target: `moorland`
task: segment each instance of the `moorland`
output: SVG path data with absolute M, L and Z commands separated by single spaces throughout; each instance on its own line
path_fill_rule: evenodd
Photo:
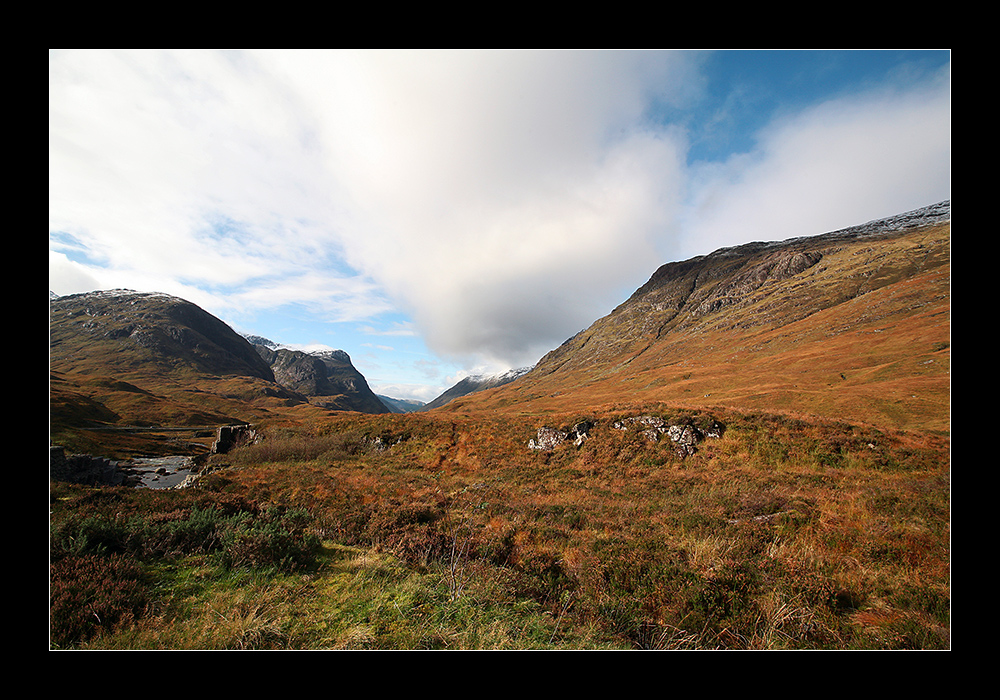
M 660 268 L 628 301 L 553 351 L 518 380 L 417 413 L 343 411 L 277 383 L 249 346 L 183 305 L 158 297 L 91 296 L 52 302 L 50 341 L 50 439 L 68 450 L 124 458 L 141 454 L 187 453 L 197 457 L 199 480 L 190 488 L 164 490 L 50 481 L 50 646 L 55 649 L 769 650 L 947 649 L 951 646 L 950 212 L 913 216 L 829 235 L 737 248 Z M 211 453 L 209 427 L 252 423 L 258 438 L 223 453 Z M 567 438 L 538 450 L 541 428 Z M 682 427 L 698 438 L 686 447 L 670 438 Z

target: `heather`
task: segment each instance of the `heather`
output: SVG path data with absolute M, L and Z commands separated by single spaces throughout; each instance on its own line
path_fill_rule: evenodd
M 51 636 L 57 648 L 366 649 L 934 649 L 950 647 L 950 470 L 948 437 L 778 414 L 693 410 L 653 404 L 596 415 L 339 415 L 326 420 L 263 427 L 261 441 L 212 458 L 196 489 L 161 491 L 52 484 Z M 671 423 L 725 426 L 721 436 L 702 440 L 693 455 L 680 456 L 669 441 L 614 427 L 629 415 L 656 415 Z M 565 443 L 550 451 L 527 449 L 540 426 L 568 427 L 583 421 L 593 426 L 582 444 Z

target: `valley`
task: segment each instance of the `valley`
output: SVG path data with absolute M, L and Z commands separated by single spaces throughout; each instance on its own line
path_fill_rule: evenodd
M 50 311 L 50 444 L 105 457 L 200 455 L 195 485 L 182 489 L 138 489 L 50 480 L 51 644 L 64 649 L 796 649 L 947 649 L 951 646 L 950 202 L 849 229 L 774 243 L 754 243 L 663 266 L 620 306 L 545 355 L 530 371 L 456 390 L 414 411 L 396 412 L 370 390 L 345 353 L 323 358 L 280 351 L 263 339 L 244 338 L 183 299 L 122 290 L 54 299 Z M 223 453 L 211 452 L 216 427 L 252 424 L 257 438 Z M 544 428 L 567 438 L 538 449 Z M 694 435 L 686 450 L 672 437 Z

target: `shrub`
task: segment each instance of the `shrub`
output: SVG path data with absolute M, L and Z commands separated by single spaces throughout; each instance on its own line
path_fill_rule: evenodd
M 306 513 L 299 511 L 285 511 L 275 508 L 265 512 L 259 519 L 244 515 L 226 521 L 221 528 L 219 536 L 222 562 L 228 568 L 252 567 L 257 568 L 275 568 L 286 571 L 294 571 L 307 568 L 314 563 L 314 556 L 319 546 L 318 538 L 305 531 Z
M 141 570 L 136 562 L 122 555 L 101 556 L 84 555 L 62 557 L 54 561 L 50 568 L 50 634 L 53 647 L 66 647 L 88 640 L 105 631 L 110 632 L 141 616 L 150 600 Z
M 195 554 L 217 554 L 225 567 L 275 567 L 285 570 L 296 570 L 310 565 L 319 540 L 306 529 L 312 519 L 306 511 L 299 509 L 288 510 L 276 507 L 260 512 L 249 506 L 231 513 L 210 507 L 114 518 L 88 517 L 80 519 L 71 518 L 53 529 L 53 559 L 65 556 L 101 556 L 128 555 L 145 561 Z
M 685 602 L 699 586 L 701 579 L 690 567 L 685 553 L 654 537 L 624 538 L 599 539 L 594 545 L 594 557 L 599 563 L 595 570 L 596 576 L 587 576 L 583 584 L 584 593 L 581 607 L 614 635 L 624 638 L 634 647 L 651 648 L 659 637 L 665 623 L 680 623 L 686 613 Z

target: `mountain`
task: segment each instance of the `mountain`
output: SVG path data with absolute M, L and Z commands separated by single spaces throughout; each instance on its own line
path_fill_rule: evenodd
M 259 421 L 277 413 L 307 416 L 331 409 L 381 413 L 388 412 L 342 350 L 316 356 L 282 349 L 272 350 L 262 338 L 262 345 L 253 345 L 224 322 L 194 304 L 171 295 L 118 289 L 59 297 L 50 293 L 50 431 L 53 442 L 88 450 L 93 445 L 141 445 L 141 450 L 154 450 L 181 438 L 150 435 L 151 429 L 178 430 Z M 187 443 L 169 449 L 181 453 L 191 446 Z
M 524 411 L 580 411 L 664 400 L 694 406 L 717 406 L 829 416 L 902 428 L 948 429 L 950 417 L 950 200 L 923 209 L 829 233 L 774 242 L 756 242 L 661 266 L 626 302 L 552 351 L 518 382 L 450 404 L 452 410 L 498 410 L 515 406 Z
M 513 369 L 503 373 L 490 375 L 475 375 L 464 378 L 430 402 L 424 405 L 420 410 L 425 411 L 440 407 L 458 398 L 489 389 L 500 387 L 510 383 L 529 372 L 531 367 Z
M 64 371 L 80 371 L 87 369 L 118 372 L 155 371 L 169 373 L 190 372 L 251 377 L 274 382 L 273 372 L 254 350 L 252 346 L 222 321 L 188 301 L 166 294 L 117 289 L 64 296 L 50 300 L 50 348 L 53 369 Z
M 330 409 L 356 411 L 364 413 L 386 413 L 390 411 L 371 390 L 365 378 L 353 365 L 348 354 L 342 350 L 323 351 L 310 353 L 281 347 L 274 343 L 258 336 L 250 336 L 253 340 L 253 347 L 273 372 L 276 382 L 282 386 L 305 396 L 315 405 Z
M 150 432 L 155 428 L 196 428 L 257 421 L 276 408 L 306 404 L 306 398 L 279 386 L 270 367 L 246 340 L 223 322 L 192 303 L 170 295 L 118 289 L 63 296 L 50 295 L 50 430 L 52 442 L 81 450 L 139 449 L 147 453 L 162 451 L 182 454 L 192 446 L 188 438 Z
M 420 410 L 425 404 L 419 401 L 402 399 L 398 399 L 379 394 L 376 394 L 382 403 L 393 413 L 406 413 Z

